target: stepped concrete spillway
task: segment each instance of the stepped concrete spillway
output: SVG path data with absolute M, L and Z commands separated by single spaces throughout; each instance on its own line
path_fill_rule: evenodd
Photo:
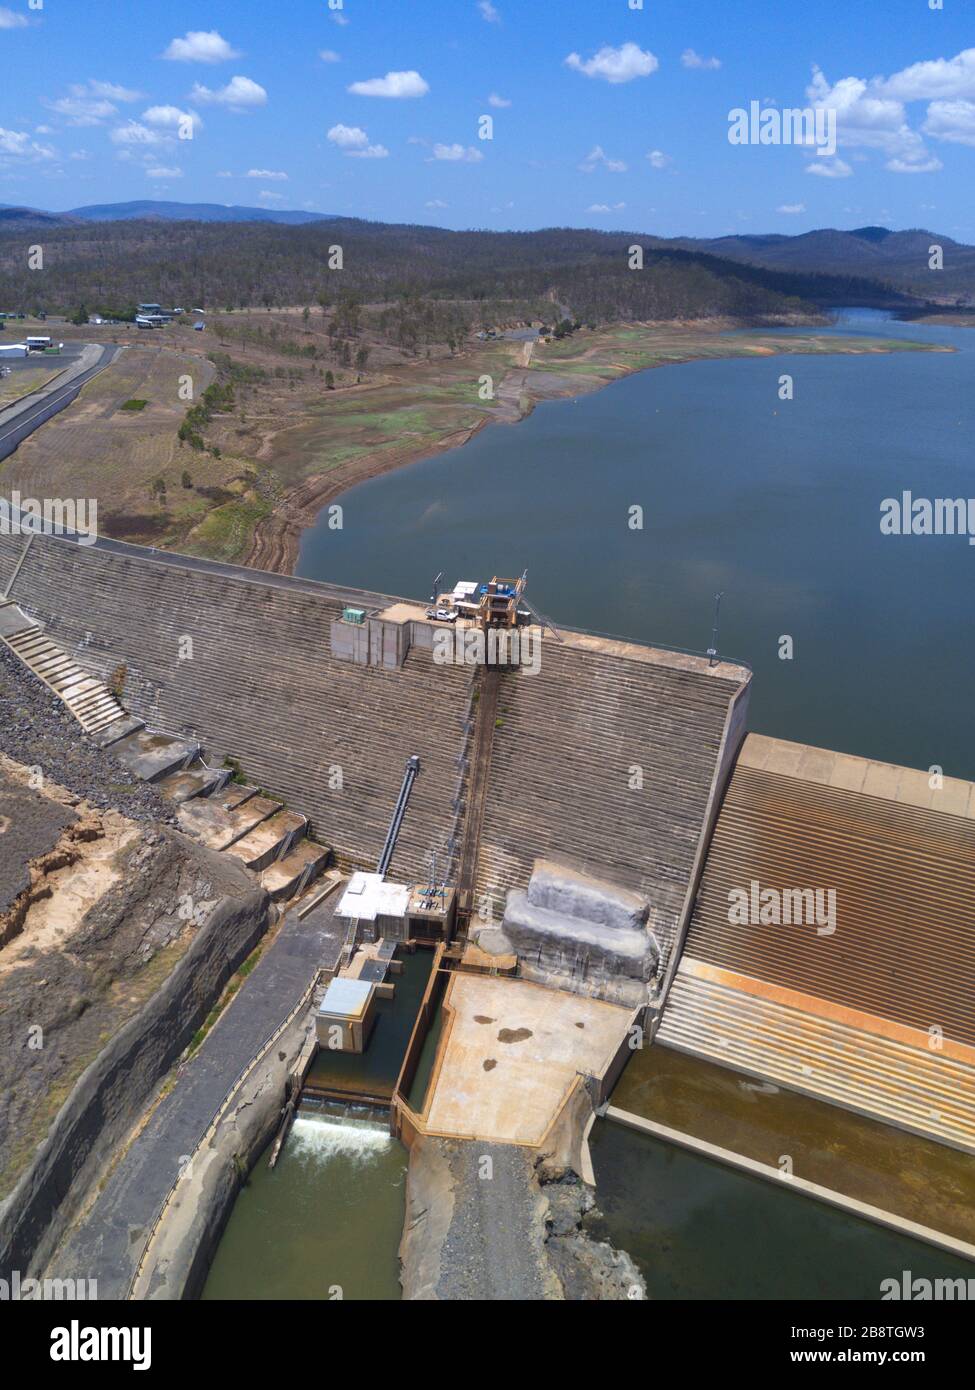
M 330 844 L 341 862 L 372 867 L 379 861 L 404 762 L 415 754 L 421 765 L 390 871 L 399 881 L 426 881 L 433 851 L 441 866 L 451 862 L 469 806 L 469 768 L 478 667 L 435 661 L 431 628 L 421 610 L 405 601 L 109 543 L 83 548 L 66 539 L 37 536 L 26 554 L 21 538 L 0 536 L 0 585 L 11 580 L 11 597 L 96 678 L 122 683 L 124 705 L 150 726 L 204 747 L 212 764 L 217 752 L 234 756 L 248 780 L 309 817 L 314 837 Z M 477 896 L 491 899 L 499 923 L 508 889 L 527 887 L 535 857 L 554 855 L 646 898 L 665 964 L 680 940 L 721 789 L 743 734 L 750 672 L 742 666 L 570 632 L 545 638 L 539 669 L 517 668 L 500 676 L 494 736 L 478 797 L 479 849 L 472 873 Z M 367 616 L 363 643 L 347 642 L 342 610 L 356 604 Z
M 945 777 L 940 785 L 924 773 L 752 734 L 745 741 L 716 826 L 680 965 L 663 1010 L 657 1041 L 970 1151 L 975 1151 L 975 784 Z M 833 895 L 833 910 L 797 922 L 775 908 L 788 894 L 805 893 L 808 907 L 816 892 Z M 754 897 L 764 911 L 740 913 L 733 906 Z

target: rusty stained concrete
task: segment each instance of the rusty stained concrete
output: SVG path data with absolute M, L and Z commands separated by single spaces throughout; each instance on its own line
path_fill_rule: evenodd
M 603 1076 L 625 1037 L 633 1014 L 629 1009 L 519 980 L 454 974 L 444 999 L 444 1008 L 450 1010 L 431 1098 L 424 1120 L 426 1130 L 440 1134 L 503 1143 L 539 1145 L 558 1114 L 579 1073 Z

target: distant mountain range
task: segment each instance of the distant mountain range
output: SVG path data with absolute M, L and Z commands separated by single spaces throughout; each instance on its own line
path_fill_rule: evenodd
M 975 248 L 926 229 L 895 231 L 879 226 L 867 226 L 852 230 L 823 229 L 797 235 L 751 234 L 713 238 L 661 238 L 643 233 L 620 233 L 635 236 L 660 253 L 683 251 L 788 274 L 846 277 L 942 304 L 975 305 Z M 211 203 L 187 203 L 146 199 L 131 202 L 88 205 L 57 213 L 34 208 L 0 205 L 0 232 L 22 228 L 72 228 L 91 222 L 110 223 L 133 221 L 303 225 L 344 220 L 335 215 L 297 210 L 283 210 Z M 943 247 L 944 270 L 929 270 L 930 247 Z M 368 224 L 378 229 L 384 224 Z
M 975 248 L 958 242 L 949 237 L 923 229 L 894 231 L 878 226 L 866 226 L 850 231 L 824 229 L 793 236 L 778 234 L 729 236 L 715 239 L 677 239 L 666 244 L 776 270 L 810 272 L 837 275 L 849 274 L 885 282 L 938 301 L 953 297 L 975 303 Z M 937 245 L 943 249 L 944 269 L 936 272 L 929 268 L 930 248 Z
M 0 205 L 0 226 L 71 225 L 81 221 L 108 222 L 126 220 L 158 220 L 218 222 L 268 222 L 286 225 L 296 225 L 328 220 L 330 215 L 298 210 L 282 210 L 210 203 L 184 203 L 172 201 L 138 200 L 133 202 L 82 206 L 59 214 L 31 208 Z
M 553 304 L 567 306 L 579 321 L 732 317 L 752 321 L 763 317 L 807 315 L 815 308 L 854 305 L 920 310 L 927 306 L 975 308 L 975 249 L 928 230 L 891 231 L 883 227 L 699 239 L 665 239 L 643 232 L 550 227 L 532 232 L 455 231 L 437 227 L 375 222 L 300 211 L 145 200 L 83 207 L 62 213 L 22 207 L 0 207 L 0 300 L 48 312 L 74 312 L 79 306 L 120 318 L 141 300 L 225 307 L 315 305 L 323 295 L 392 303 L 413 295 L 476 303 L 499 301 L 491 317 L 545 318 Z M 25 263 L 22 238 L 41 235 L 49 255 L 47 274 L 38 278 Z M 327 247 L 338 238 L 347 252 L 341 288 L 328 280 Z M 636 242 L 644 247 L 646 275 L 632 275 L 628 249 Z M 943 249 L 944 270 L 929 270 L 930 247 Z

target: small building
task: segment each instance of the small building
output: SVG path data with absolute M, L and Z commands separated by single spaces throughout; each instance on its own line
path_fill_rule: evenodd
M 316 1020 L 316 1036 L 321 1047 L 343 1052 L 360 1053 L 365 1051 L 376 1020 L 376 985 L 366 980 L 339 976 L 330 981 L 318 1009 Z
M 407 910 L 410 898 L 410 888 L 385 881 L 380 874 L 357 871 L 351 876 L 335 915 L 348 922 L 357 921 L 361 927 L 363 940 L 375 941 L 383 937 L 395 940 L 405 940 Z
M 481 586 L 479 581 L 458 581 L 449 597 L 449 604 L 460 616 L 472 619 L 476 617 L 479 606 L 479 600 L 478 593 Z
M 387 882 L 379 874 L 356 871 L 352 876 L 336 910 L 336 917 L 350 923 L 354 921 L 358 924 L 356 940 L 373 942 L 382 939 L 392 942 L 415 940 L 429 943 L 450 939 L 453 933 L 456 911 L 456 893 L 454 888 L 443 885 L 403 885 Z

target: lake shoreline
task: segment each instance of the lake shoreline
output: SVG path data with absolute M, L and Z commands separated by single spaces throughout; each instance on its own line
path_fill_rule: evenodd
M 450 430 L 431 445 L 430 440 L 379 448 L 307 478 L 283 497 L 268 516 L 258 522 L 243 564 L 269 572 L 293 574 L 298 563 L 303 533 L 315 525 L 321 512 L 356 485 L 465 445 L 491 423 L 516 424 L 529 417 L 539 403 L 587 395 L 639 372 L 700 361 L 787 355 L 805 350 L 833 355 L 894 352 L 906 349 L 902 344 L 869 336 L 845 340 L 816 336 L 776 339 L 775 328 L 823 327 L 830 321 L 823 316 L 796 316 L 787 322 L 768 326 L 768 340 L 728 337 L 729 333 L 757 326 L 722 320 L 701 324 L 617 325 L 607 334 L 593 334 L 595 341 L 574 356 L 558 356 L 587 339 L 566 340 L 562 346 L 550 344 L 543 361 L 534 360 L 530 349 L 523 364 L 510 369 L 497 389 L 498 411 L 484 415 L 468 428 Z M 646 338 L 645 353 L 635 352 L 627 337 Z M 907 345 L 910 351 L 951 351 L 919 343 Z

